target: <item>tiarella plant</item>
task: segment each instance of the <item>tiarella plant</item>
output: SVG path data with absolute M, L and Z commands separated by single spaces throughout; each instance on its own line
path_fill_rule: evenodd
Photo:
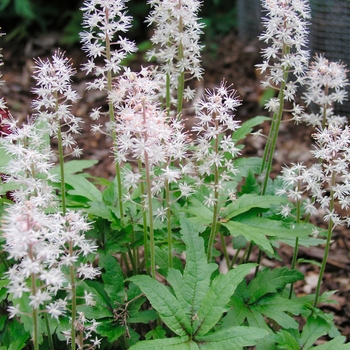
M 36 98 L 33 102 L 34 115 L 23 124 L 12 118 L 4 99 L 0 97 L 1 127 L 1 214 L 0 349 L 170 349 L 250 349 L 265 350 L 350 349 L 350 345 L 335 327 L 333 316 L 320 309 L 321 303 L 331 303 L 332 291 L 320 293 L 333 233 L 337 226 L 350 226 L 350 217 L 344 213 L 350 207 L 349 160 L 350 131 L 344 117 L 334 115 L 334 103 L 341 103 L 346 97 L 346 69 L 341 63 L 330 62 L 321 54 L 310 64 L 307 43 L 310 9 L 306 0 L 262 0 L 266 16 L 263 20 L 265 31 L 260 37 L 266 44 L 262 52 L 264 62 L 257 67 L 267 76 L 263 86 L 277 92 L 265 105 L 273 117 L 255 116 L 243 123 L 234 118 L 241 101 L 232 85 L 224 80 L 216 87 L 208 90 L 194 102 L 194 124 L 188 132 L 184 131 L 184 101 L 194 98 L 193 84 L 187 80 L 202 78 L 200 35 L 204 26 L 198 17 L 202 2 L 195 0 L 149 0 L 150 13 L 145 22 L 155 27 L 148 57 L 155 64 L 135 72 L 123 65 L 128 55 L 136 51 L 136 44 L 123 37 L 132 23 L 124 0 L 85 0 L 82 7 L 84 32 L 80 36 L 88 60 L 81 69 L 94 76 L 86 88 L 105 91 L 106 104 L 90 112 L 94 121 L 106 114 L 109 121 L 92 126 L 92 132 L 102 132 L 112 138 L 111 150 L 116 166 L 115 179 L 91 178 L 86 170 L 96 162 L 88 160 L 67 160 L 66 155 L 82 155 L 72 135 L 80 132 L 80 121 L 70 112 L 79 95 L 70 86 L 76 69 L 59 49 L 49 60 L 37 59 L 34 74 Z M 307 122 L 312 130 L 314 164 L 288 163 L 275 178 L 270 177 L 280 126 L 288 114 L 297 123 Z M 325 246 L 323 260 L 316 263 L 320 270 L 315 294 L 298 295 L 293 286 L 305 276 L 298 268 L 298 248 L 321 245 Z M 260 123 L 272 121 L 263 157 L 243 157 L 246 138 Z M 272 269 L 263 266 L 263 253 L 273 260 L 279 260 L 280 243 L 295 248 L 290 264 Z M 305 106 L 298 105 L 295 98 L 299 85 L 303 85 Z M 322 217 L 325 223 L 320 228 L 310 223 L 313 217 Z M 255 246 L 259 252 L 255 262 L 252 253 Z

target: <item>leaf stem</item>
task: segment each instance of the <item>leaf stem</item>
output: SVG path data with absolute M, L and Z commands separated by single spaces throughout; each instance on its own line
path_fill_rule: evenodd
M 319 298 L 320 296 L 320 291 L 323 277 L 327 262 L 327 260 L 330 248 L 330 244 L 333 230 L 333 226 L 334 224 L 331 218 L 330 217 L 328 224 L 327 234 L 327 238 L 325 247 L 324 256 L 322 262 L 321 268 L 316 289 L 315 301 L 314 302 L 314 307 L 317 307 Z M 336 172 L 332 171 L 332 179 L 331 181 L 332 183 L 330 187 L 331 188 L 330 193 L 330 201 L 329 210 L 331 213 L 334 209 L 335 200 L 334 196 L 334 192 L 333 188 L 335 187 L 336 183 Z

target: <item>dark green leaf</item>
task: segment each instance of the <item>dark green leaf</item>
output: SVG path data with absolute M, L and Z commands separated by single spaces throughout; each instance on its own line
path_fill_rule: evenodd
M 234 269 L 229 271 L 226 275 L 219 275 L 213 280 L 212 284 L 203 301 L 193 325 L 194 334 L 201 336 L 206 334 L 215 326 L 225 310 L 230 299 L 238 285 L 243 279 L 257 264 L 245 264 L 239 266 Z
M 111 321 L 110 320 L 106 321 L 105 320 L 101 322 L 100 323 L 97 328 L 97 333 L 102 336 L 107 338 L 110 343 L 112 343 L 121 337 L 125 332 L 125 327 L 120 326 L 119 324 Z
M 198 337 L 196 337 L 196 341 L 200 343 L 199 348 L 205 350 L 243 350 L 247 346 L 255 346 L 258 340 L 266 336 L 268 333 L 267 331 L 262 329 L 249 327 L 232 327 L 230 328 L 226 328 L 210 334 Z
M 199 348 L 197 344 L 193 341 L 189 341 L 187 337 L 176 337 L 174 338 L 158 339 L 154 340 L 144 341 L 139 342 L 130 348 L 130 350 L 198 350 Z
M 293 350 L 300 350 L 300 347 L 298 343 L 292 335 L 288 332 L 284 330 L 280 330 L 282 331 L 278 332 L 275 338 L 278 345 L 278 349 Z
M 209 289 L 211 273 L 217 269 L 217 264 L 208 264 L 204 248 L 204 241 L 194 229 L 193 225 L 186 219 L 181 219 L 181 231 L 183 240 L 186 245 L 186 265 L 182 276 L 179 270 L 169 269 L 168 277 L 168 281 L 172 286 L 178 300 L 189 319 L 195 316 L 200 306 L 202 305 L 204 297 Z
M 267 268 L 258 273 L 258 274 L 252 281 L 249 285 L 248 289 L 250 296 L 249 300 L 249 304 L 253 304 L 260 298 L 265 295 L 269 293 L 275 293 L 283 289 L 287 284 L 295 282 L 304 278 L 303 274 L 297 270 L 290 270 L 285 267 L 281 268 L 277 268 L 273 270 L 267 269 Z
M 185 336 L 190 333 L 191 329 L 190 322 L 181 305 L 167 287 L 149 276 L 143 275 L 137 275 L 139 276 L 134 276 L 128 279 L 137 285 L 149 300 L 154 309 L 158 311 L 159 315 L 171 330 L 180 336 Z

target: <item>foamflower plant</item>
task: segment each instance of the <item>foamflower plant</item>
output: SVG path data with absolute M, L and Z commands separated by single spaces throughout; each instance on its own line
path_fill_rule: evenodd
M 244 121 L 237 120 L 236 113 L 242 102 L 238 95 L 239 87 L 223 79 L 203 91 L 194 92 L 195 80 L 203 78 L 200 37 L 204 26 L 199 16 L 203 2 L 195 0 L 144 1 L 151 7 L 145 22 L 153 29 L 147 56 L 154 65 L 146 64 L 135 70 L 123 65 L 132 60 L 137 46 L 126 37 L 132 22 L 125 0 L 85 0 L 82 5 L 83 19 L 82 46 L 87 58 L 81 68 L 74 68 L 64 52 L 58 50 L 49 58 L 35 59 L 33 115 L 24 122 L 11 117 L 11 108 L 0 95 L 1 234 L 0 239 L 0 349 L 77 349 L 208 350 L 212 349 L 235 350 L 253 349 L 260 350 L 346 350 L 350 347 L 325 305 L 332 302 L 333 291 L 328 291 L 323 283 L 335 230 L 350 225 L 349 145 L 350 131 L 345 118 L 334 115 L 334 105 L 346 99 L 346 67 L 318 55 L 310 64 L 307 46 L 310 8 L 307 0 L 263 0 L 264 18 L 262 61 L 258 68 L 264 77 L 263 87 L 277 92 L 264 106 L 273 116 L 253 116 Z M 115 174 L 107 178 L 88 173 L 97 160 L 67 158 L 83 155 L 75 139 L 83 119 L 76 118 L 71 111 L 79 96 L 72 86 L 76 69 L 80 69 L 88 75 L 87 90 L 99 90 L 106 100 L 90 112 L 96 124 L 91 126 L 91 133 L 102 132 L 111 142 L 109 153 L 115 164 Z M 287 117 L 298 124 L 308 122 L 313 143 L 308 162 L 293 161 L 271 175 L 280 126 Z M 319 274 L 316 289 L 307 293 L 298 253 L 300 247 L 324 246 L 323 261 L 302 261 Z M 246 139 L 268 121 L 272 121 L 262 157 L 252 155 Z M 293 255 L 290 260 L 281 256 L 280 245 L 292 247 Z M 302 99 L 297 98 L 299 85 L 304 85 Z M 322 222 L 319 227 L 310 222 Z

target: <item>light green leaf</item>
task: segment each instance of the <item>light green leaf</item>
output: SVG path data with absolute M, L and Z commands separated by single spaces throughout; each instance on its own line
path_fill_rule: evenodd
M 257 116 L 250 119 L 245 122 L 233 133 L 232 138 L 235 142 L 236 142 L 245 138 L 247 134 L 251 133 L 254 127 L 261 124 L 265 121 L 271 119 L 270 117 L 264 116 Z
M 82 172 L 84 169 L 89 168 L 96 164 L 97 164 L 98 160 L 72 160 L 64 163 L 64 168 L 65 174 L 73 174 Z M 60 168 L 58 164 L 57 166 L 53 168 L 50 172 L 53 174 L 55 174 L 59 175 L 60 173 Z
M 178 300 L 190 320 L 195 315 L 201 305 L 206 294 L 209 289 L 211 273 L 217 269 L 217 264 L 208 264 L 204 248 L 204 241 L 194 229 L 193 225 L 186 219 L 181 219 L 182 238 L 186 245 L 186 256 L 187 258 L 183 276 L 181 275 L 180 271 L 173 269 L 169 269 L 167 280 L 172 286 Z
M 248 287 L 248 291 L 250 295 L 249 304 L 253 304 L 260 298 L 266 294 L 271 293 L 275 293 L 280 290 L 284 289 L 285 285 L 295 282 L 304 278 L 303 274 L 297 270 L 290 270 L 286 267 L 281 268 L 277 268 L 273 270 L 267 269 L 267 268 L 258 273 L 258 274 L 251 282 Z
M 197 222 L 202 225 L 208 225 L 212 222 L 213 212 L 199 200 L 193 197 L 189 199 L 189 200 L 191 204 L 186 210 L 187 213 L 191 214 L 192 217 L 189 219 L 192 223 Z
M 12 340 L 10 345 L 7 350 L 20 350 L 26 347 L 26 342 L 27 342 L 29 338 L 29 334 L 27 333 L 23 334 L 14 334 L 14 338 Z
M 328 333 L 328 332 L 331 328 L 331 326 L 327 321 L 326 319 L 317 315 L 310 315 L 307 319 L 306 323 L 304 327 L 301 336 L 301 344 L 303 347 L 303 349 L 307 349 L 313 345 L 318 338 Z
M 74 195 L 80 196 L 84 197 L 93 202 L 101 202 L 102 200 L 102 195 L 100 191 L 89 181 L 87 180 L 85 176 L 78 174 L 65 174 L 65 182 L 71 186 L 73 187 L 73 189 L 68 191 L 69 194 Z
M 267 218 L 254 216 L 245 216 L 243 215 L 234 219 L 236 221 L 250 226 L 258 228 L 266 233 L 267 236 L 291 239 L 296 237 L 309 239 L 308 235 L 311 234 L 312 230 L 314 227 L 313 225 L 306 223 L 299 223 L 301 224 L 293 223 L 287 223 L 282 221 L 276 220 L 272 220 Z
M 196 341 L 200 343 L 199 348 L 202 350 L 243 350 L 247 346 L 255 346 L 258 340 L 266 336 L 268 333 L 267 331 L 262 329 L 250 327 L 232 327 L 230 328 L 226 328 L 210 334 L 200 337 L 196 337 Z
M 159 339 L 147 341 L 143 341 L 139 342 L 130 348 L 130 350 L 199 350 L 198 345 L 194 342 L 190 341 L 185 337 L 182 338 L 178 337 L 174 337 L 176 338 Z
M 268 209 L 273 205 L 279 205 L 282 203 L 288 201 L 283 198 L 277 196 L 267 195 L 261 196 L 263 195 L 251 194 L 244 194 L 236 200 L 227 206 L 225 211 L 226 213 L 225 220 L 227 220 L 246 212 L 253 208 L 257 208 Z
M 327 350 L 349 350 L 350 348 L 350 343 L 348 343 L 344 344 L 344 343 L 346 339 L 344 336 L 339 336 L 328 342 L 318 346 L 310 348 L 308 349 Z
M 94 201 L 90 203 L 90 207 L 85 209 L 87 213 L 88 213 L 97 217 L 103 218 L 111 222 L 112 222 L 116 219 L 115 218 L 109 207 L 103 202 L 100 202 Z
M 154 309 L 158 311 L 159 315 L 167 326 L 179 336 L 185 336 L 191 332 L 191 324 L 180 303 L 169 290 L 167 287 L 149 276 L 141 275 L 130 277 L 128 280 L 134 282 L 146 296 L 149 300 Z
M 231 270 L 225 275 L 218 275 L 213 281 L 211 286 L 204 299 L 200 308 L 199 308 L 197 317 L 193 325 L 193 333 L 199 336 L 202 336 L 209 332 L 217 323 L 225 310 L 230 299 L 238 285 L 243 279 L 257 264 L 245 264 L 237 267 L 233 270 Z
M 223 222 L 221 224 L 227 228 L 231 235 L 236 237 L 240 235 L 244 236 L 245 239 L 250 242 L 251 241 L 255 243 L 262 250 L 273 254 L 273 249 L 271 244 L 266 235 L 274 233 L 269 230 L 262 230 L 258 228 L 250 226 L 246 224 L 235 221 L 230 221 L 228 222 Z
M 234 160 L 234 165 L 235 167 L 238 171 L 240 176 L 242 177 L 246 177 L 249 173 L 250 171 L 256 174 L 260 173 L 261 165 L 263 160 L 259 157 L 251 157 L 247 158 L 241 157 Z

